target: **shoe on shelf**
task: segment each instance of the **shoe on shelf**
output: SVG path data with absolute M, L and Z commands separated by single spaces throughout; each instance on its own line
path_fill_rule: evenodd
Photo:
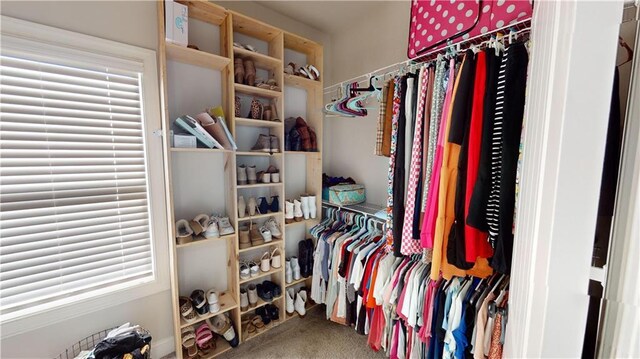
M 235 96 L 235 107 L 234 109 L 235 113 L 235 117 L 241 117 L 241 101 L 239 96 Z
M 285 223 L 293 223 L 294 221 L 294 205 L 291 201 L 287 200 L 285 202 Z
M 221 237 L 222 236 L 229 235 L 235 233 L 235 231 L 233 227 L 230 223 L 229 217 L 223 216 L 225 217 L 216 217 L 216 221 L 217 221 Z
M 241 263 L 240 266 L 240 278 L 242 279 L 246 279 L 250 278 L 251 271 L 250 267 L 248 263 Z
M 260 227 L 260 233 L 265 243 L 271 242 L 273 238 L 272 239 L 272 234 L 268 227 L 265 225 L 264 225 Z
M 200 235 L 206 228 L 206 226 L 209 220 L 209 216 L 205 214 L 199 214 L 192 220 L 189 223 L 195 235 Z
M 303 288 L 304 289 L 300 289 L 296 295 L 294 306 L 300 317 L 305 317 L 306 313 L 307 291 Z
M 293 275 L 293 280 L 298 280 L 301 278 L 301 274 L 300 270 L 301 270 L 298 260 L 298 258 L 294 256 L 295 257 L 291 257 L 290 261 Z
M 260 260 L 261 266 L 260 264 L 260 268 L 263 272 L 267 272 L 271 269 L 270 264 L 270 254 L 267 250 L 262 256 Z
M 294 219 L 297 223 L 298 222 L 303 220 L 303 214 L 301 206 L 301 202 L 296 199 L 296 200 L 293 201 L 294 207 L 293 216 L 294 214 Z
M 310 152 L 318 152 L 318 149 L 317 136 L 314 130 L 310 127 L 308 128 L 309 132 L 311 145 Z
M 281 256 L 280 249 L 276 247 L 277 248 L 274 248 L 270 254 L 271 266 L 273 268 L 280 268 L 282 264 L 281 263 Z
M 300 273 L 301 277 L 309 277 L 309 269 L 308 258 L 309 258 L 307 245 L 305 240 L 298 241 L 298 262 L 300 269 Z
M 219 227 L 218 229 L 217 219 L 214 217 L 210 217 L 205 230 L 203 233 L 203 236 L 208 239 L 215 238 L 219 238 L 220 236 Z
M 271 174 L 264 171 L 261 171 L 257 173 L 257 178 L 258 182 L 263 183 L 271 183 Z
M 265 307 L 261 307 L 255 310 L 256 315 L 260 316 L 261 319 L 264 324 L 267 325 L 271 322 L 271 318 L 267 310 L 266 309 L 266 305 Z
M 272 152 L 271 149 L 271 141 L 268 135 L 260 134 L 255 144 L 251 149 L 251 151 L 258 152 Z
M 286 259 L 285 264 L 285 282 L 288 284 L 292 282 L 293 280 L 293 275 L 291 263 L 290 259 Z
M 244 63 L 245 77 L 244 75 L 245 84 L 250 86 L 254 86 L 255 85 L 256 73 L 256 69 L 253 61 L 251 60 L 246 59 L 242 61 L 244 62 Z
M 308 267 L 307 272 L 307 277 L 308 277 L 312 276 L 313 272 L 314 263 L 313 256 L 315 249 L 314 243 L 312 239 L 310 237 L 303 241 L 306 243 L 307 251 L 307 257 L 306 262 Z
M 266 199 L 266 197 L 260 197 L 260 203 L 258 207 L 260 215 L 261 214 L 265 214 L 269 213 L 269 205 Z
M 209 313 L 209 306 L 206 299 L 204 291 L 200 289 L 196 289 L 191 293 L 190 297 L 194 307 L 198 316 L 201 317 Z
M 264 244 L 265 242 L 259 231 L 258 225 L 252 222 L 250 224 L 250 238 L 251 244 L 252 246 L 256 246 Z
M 248 305 L 253 308 L 257 305 L 258 300 L 257 289 L 255 284 L 251 284 L 247 286 L 248 300 Z
M 294 313 L 295 309 L 294 304 L 294 298 L 296 297 L 295 293 L 294 288 L 291 287 L 286 289 L 286 312 L 290 315 Z
M 175 224 L 176 240 L 178 245 L 189 243 L 193 241 L 193 231 L 189 224 L 189 222 L 183 219 L 179 219 Z
M 242 249 L 250 248 L 252 245 L 250 239 L 250 235 L 249 228 L 246 224 L 239 228 L 239 248 Z
M 278 224 L 274 218 L 269 218 L 265 223 L 265 225 L 269 230 L 271 232 L 271 236 L 274 238 L 280 239 L 282 235 L 282 233 Z
M 195 359 L 200 357 L 199 354 L 196 339 L 195 331 L 193 327 L 186 327 L 181 329 L 181 339 L 182 347 L 186 350 L 188 359 Z
M 266 121 L 271 121 L 272 117 L 272 106 L 267 104 L 268 105 L 264 105 L 263 110 L 263 114 L 262 119 Z M 271 86 L 266 83 L 263 84 L 266 85 L 267 90 L 268 88 L 269 90 Z
M 243 59 L 238 57 L 234 59 L 234 78 L 236 83 L 243 84 L 244 82 L 245 75 L 245 71 L 243 61 Z
M 310 213 L 309 196 L 305 194 L 301 195 L 301 207 L 303 214 L 304 219 L 306 220 L 310 218 Z
M 300 139 L 302 148 L 302 151 L 311 151 L 312 144 L 311 143 L 311 139 L 308 126 L 304 119 L 300 117 L 296 118 L 296 123 L 295 127 L 300 135 Z
M 213 332 L 223 337 L 229 343 L 231 347 L 237 347 L 239 341 L 238 337 L 235 332 L 233 324 L 229 318 L 227 313 L 219 314 L 211 318 L 206 319 L 206 323 Z
M 255 97 L 251 102 L 250 112 L 248 116 L 250 119 L 259 120 L 262 118 L 262 114 L 264 107 L 262 103 L 258 100 Z
M 271 165 L 270 165 L 267 170 L 267 171 L 265 172 L 270 174 L 270 179 L 272 183 L 279 183 L 280 181 L 280 175 L 278 170 L 275 166 Z
M 258 265 L 257 263 L 253 261 L 249 261 L 248 264 L 248 265 L 250 269 L 250 277 L 254 277 L 258 276 L 260 270 Z
M 238 199 L 237 208 L 238 206 L 238 217 L 241 218 L 245 217 L 246 213 L 246 208 L 247 206 L 245 200 L 243 196 L 239 196 Z
M 270 304 L 269 304 L 265 306 L 266 311 L 270 317 L 272 321 L 279 321 L 280 317 L 279 316 L 279 309 L 276 305 Z
M 219 299 L 219 295 L 218 292 L 213 289 L 211 289 L 206 293 L 207 299 L 208 304 L 209 302 L 209 312 L 211 313 L 215 313 L 219 311 L 220 309 Z
M 294 75 L 296 71 L 296 64 L 292 62 L 289 62 L 284 69 L 285 74 Z
M 257 183 L 257 179 L 256 168 L 255 166 L 248 166 L 247 169 L 247 180 L 248 184 L 255 184 Z
M 248 294 L 246 289 L 242 288 L 240 288 L 240 305 L 241 311 L 247 311 L 249 307 Z
M 246 185 L 247 183 L 247 167 L 244 165 L 239 165 L 237 169 L 237 184 L 240 185 Z
M 275 195 L 276 196 L 272 196 L 272 200 L 269 206 L 269 210 L 274 213 L 277 213 L 279 210 L 279 196 Z
M 278 137 L 274 135 L 270 135 L 270 152 L 273 153 L 279 153 L 280 151 L 280 144 L 279 139 Z
M 246 206 L 249 216 L 251 216 L 252 217 L 256 215 L 257 203 L 255 197 L 250 197 L 247 203 L 247 208 Z
M 309 213 L 310 218 L 315 219 L 317 214 L 316 200 L 316 196 L 314 195 L 310 195 L 309 197 L 308 195 Z
M 291 151 L 298 151 L 296 152 L 303 151 L 303 150 L 300 132 L 298 130 L 295 126 L 289 133 L 290 137 L 290 143 Z
M 270 286 L 265 285 L 266 281 L 261 284 L 257 284 L 257 293 L 259 297 L 263 300 L 267 302 L 271 302 L 273 298 L 273 294 Z
M 185 296 L 179 296 L 179 305 L 182 318 L 188 323 L 192 323 L 197 320 L 197 316 L 190 298 Z

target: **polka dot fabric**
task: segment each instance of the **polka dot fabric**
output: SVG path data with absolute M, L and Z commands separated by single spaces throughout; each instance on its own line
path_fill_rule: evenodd
M 483 34 L 515 23 L 530 18 L 532 14 L 532 0 L 491 0 L 487 1 L 471 0 L 412 0 L 411 19 L 409 37 L 408 58 L 416 58 L 427 50 L 433 50 L 446 46 L 447 40 L 451 39 L 453 43 Z

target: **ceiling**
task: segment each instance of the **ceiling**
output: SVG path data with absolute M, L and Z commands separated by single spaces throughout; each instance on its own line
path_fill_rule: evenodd
M 297 20 L 325 33 L 334 34 L 351 24 L 357 25 L 358 21 L 366 18 L 368 13 L 377 9 L 382 5 L 386 5 L 392 1 L 259 1 L 260 4 L 286 16 Z

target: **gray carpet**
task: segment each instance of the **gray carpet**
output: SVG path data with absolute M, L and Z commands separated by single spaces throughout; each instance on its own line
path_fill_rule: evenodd
M 299 358 L 385 358 L 382 352 L 376 353 L 367 346 L 367 337 L 357 334 L 353 328 L 340 325 L 326 320 L 324 313 L 325 307 L 321 305 L 310 310 L 304 318 L 294 318 L 259 336 L 227 352 L 219 357 L 224 359 L 239 358 L 266 359 Z

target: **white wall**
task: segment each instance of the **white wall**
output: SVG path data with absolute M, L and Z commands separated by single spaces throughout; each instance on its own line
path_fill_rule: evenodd
M 410 1 L 364 1 L 363 6 L 367 21 L 350 24 L 345 28 L 334 29 L 331 36 L 331 53 L 325 67 L 332 70 L 332 80 L 325 82 L 325 87 L 407 59 L 406 55 L 410 7 Z M 324 171 L 331 176 L 353 177 L 357 182 L 365 185 L 367 192 L 367 202 L 386 206 L 388 158 L 374 155 L 379 102 L 374 100 L 369 102 L 368 116 L 361 118 L 325 117 L 324 128 Z M 336 95 L 334 91 L 325 96 L 326 102 Z

